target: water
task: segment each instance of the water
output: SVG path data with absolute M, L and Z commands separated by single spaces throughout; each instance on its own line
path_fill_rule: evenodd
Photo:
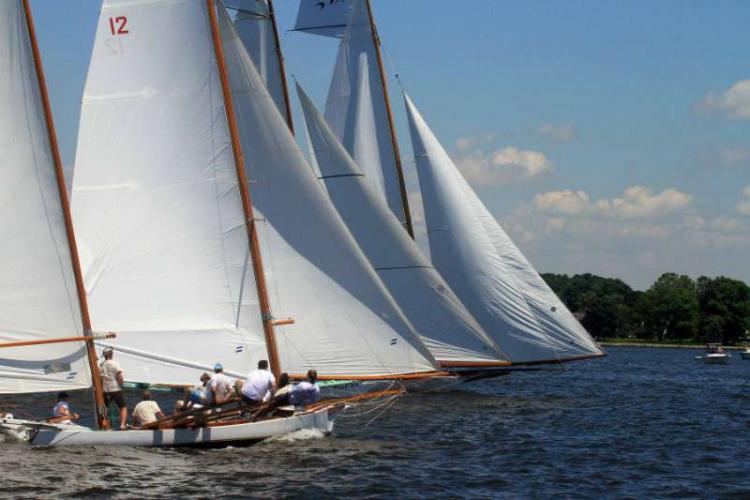
M 741 361 L 736 353 L 728 366 L 707 366 L 693 360 L 698 351 L 683 349 L 610 348 L 608 358 L 572 364 L 571 369 L 524 373 L 477 383 L 452 393 L 415 395 L 401 399 L 392 409 L 367 426 L 375 413 L 338 419 L 334 438 L 307 431 L 248 448 L 213 450 L 157 450 L 128 448 L 36 449 L 6 442 L 0 444 L 0 496 L 26 497 L 103 496 L 153 498 L 169 496 L 240 497 L 342 497 L 346 496 L 427 498 L 442 497 L 507 497 L 514 498 L 581 497 L 750 497 L 750 361 Z M 33 409 L 42 414 L 53 402 L 33 397 Z M 77 395 L 72 404 L 80 408 L 86 400 Z

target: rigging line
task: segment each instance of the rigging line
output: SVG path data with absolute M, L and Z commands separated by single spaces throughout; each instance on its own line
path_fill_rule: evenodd
M 399 396 L 393 396 L 390 402 L 385 403 L 381 412 L 377 414 L 364 425 L 364 428 L 368 428 L 373 422 L 379 418 L 394 406 Z
M 320 176 L 317 178 L 320 180 L 335 178 L 358 177 L 366 177 L 366 175 L 362 173 L 350 173 L 346 174 L 335 174 Z

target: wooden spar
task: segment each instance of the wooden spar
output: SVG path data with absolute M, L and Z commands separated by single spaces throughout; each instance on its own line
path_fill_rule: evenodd
M 386 109 L 390 135 L 395 158 L 395 163 L 404 213 L 405 223 L 405 228 L 412 239 L 414 239 L 414 234 L 408 198 L 402 166 L 400 153 L 400 149 L 398 144 L 388 89 L 387 80 L 382 59 L 380 41 L 375 24 L 370 0 L 365 0 L 368 11 L 372 37 L 375 48 L 380 77 Z
M 216 60 L 221 83 L 236 169 L 250 247 L 250 251 L 261 311 L 266 343 L 271 371 L 278 378 L 281 372 L 272 316 L 271 312 L 257 232 L 244 164 L 244 160 L 229 81 L 220 29 L 217 16 L 215 0 L 206 0 Z
M 292 318 L 285 318 L 283 319 L 274 320 L 273 322 L 274 326 L 279 326 L 290 325 L 295 323 L 295 320 Z
M 69 249 L 76 287 L 86 344 L 88 362 L 91 372 L 98 428 L 104 428 L 108 426 L 105 401 L 93 338 L 90 317 L 82 275 L 76 241 L 73 229 L 72 218 L 64 179 L 64 175 L 44 74 L 37 40 L 28 0 L 22 0 L 33 57 L 36 74 L 43 108 L 50 147 L 53 160 Z
M 460 361 L 442 360 L 438 360 L 438 365 L 442 368 L 480 368 L 503 367 L 507 367 L 511 365 L 511 362 L 507 361 Z
M 600 357 L 606 357 L 605 351 L 600 353 L 595 353 L 576 356 L 569 357 L 565 358 L 559 358 L 547 360 L 543 360 L 526 362 L 511 362 L 511 367 L 516 366 L 527 366 L 549 364 L 559 364 L 567 362 L 578 361 L 590 359 Z
M 113 338 L 117 336 L 114 333 L 110 332 L 106 334 L 94 336 L 90 335 L 82 336 L 64 337 L 52 339 L 48 339 L 23 341 L 0 343 L 0 348 L 19 347 L 38 345 L 70 342 L 83 341 L 89 343 L 93 342 L 93 338 L 102 339 Z
M 286 74 L 284 60 L 281 48 L 279 35 L 274 12 L 273 0 L 268 0 L 269 16 L 273 31 L 277 61 L 279 68 L 280 76 L 285 104 L 286 118 L 287 123 L 291 132 L 294 136 L 294 128 Z
M 429 371 L 427 372 L 421 372 L 394 374 L 368 375 L 352 375 L 348 374 L 334 375 L 318 375 L 317 380 L 323 381 L 338 380 L 376 381 L 403 380 L 423 380 L 451 376 L 452 374 L 446 371 Z M 289 374 L 290 380 L 307 380 L 307 374 Z

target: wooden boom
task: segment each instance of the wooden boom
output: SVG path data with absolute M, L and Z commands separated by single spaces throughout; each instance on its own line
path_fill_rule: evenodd
M 53 339 L 48 339 L 12 342 L 0 343 L 0 348 L 16 347 L 20 347 L 38 345 L 81 341 L 84 342 L 90 342 L 96 339 L 104 339 L 115 338 L 116 334 L 112 332 L 107 332 L 109 333 L 98 335 L 77 336 L 69 337 L 64 337 Z

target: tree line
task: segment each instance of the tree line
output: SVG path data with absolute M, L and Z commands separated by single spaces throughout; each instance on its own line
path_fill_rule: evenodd
M 750 287 L 742 281 L 723 277 L 713 278 L 702 276 L 695 280 L 685 275 L 666 273 L 660 276 L 647 291 L 636 291 L 619 279 L 606 278 L 590 274 L 569 275 L 545 273 L 542 277 L 596 339 L 627 338 L 656 341 L 685 342 L 719 342 L 731 345 L 750 337 Z

